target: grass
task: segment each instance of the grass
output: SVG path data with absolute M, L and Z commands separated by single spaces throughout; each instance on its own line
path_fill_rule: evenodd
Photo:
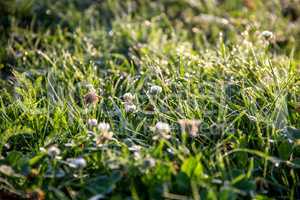
M 0 168 L 0 199 L 196 199 L 300 199 L 300 120 L 299 116 L 300 88 L 299 78 L 300 54 L 300 16 L 299 1 L 283 1 L 275 0 L 263 2 L 257 0 L 211 1 L 165 0 L 161 1 L 133 0 L 84 1 L 74 0 L 13 0 L 0 3 L 0 147 L 1 151 Z M 269 38 L 266 30 L 274 34 Z

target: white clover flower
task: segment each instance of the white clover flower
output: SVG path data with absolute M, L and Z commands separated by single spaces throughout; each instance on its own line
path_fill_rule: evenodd
M 170 132 L 170 128 L 169 124 L 162 122 L 158 122 L 155 126 L 155 132 L 157 135 L 152 138 L 155 140 L 157 140 L 161 138 L 166 139 L 170 139 L 171 137 Z
M 134 98 L 134 96 L 130 93 L 125 93 L 123 96 L 124 102 L 130 103 L 133 102 Z
M 87 124 L 90 126 L 88 127 L 93 127 L 97 126 L 98 122 L 97 119 L 88 119 Z
M 267 40 L 272 38 L 273 37 L 273 33 L 270 31 L 265 30 L 265 31 L 262 32 L 261 35 L 263 38 L 267 39 Z
M 129 103 L 125 102 L 124 104 L 125 112 L 130 113 L 135 111 L 136 110 L 136 106 L 132 103 Z
M 149 90 L 149 94 L 152 95 L 157 95 L 161 93 L 162 91 L 162 87 L 155 85 L 153 86 L 151 86 Z
M 86 167 L 87 164 L 85 159 L 81 157 L 73 159 L 68 159 L 67 161 L 70 167 L 77 169 L 81 169 Z
M 105 122 L 101 122 L 100 124 L 99 122 L 98 128 L 101 133 L 108 132 L 110 128 L 110 125 L 109 124 Z
M 170 128 L 169 124 L 162 122 L 158 122 L 157 124 L 156 122 L 155 128 L 158 133 L 168 133 L 170 132 Z
M 47 152 L 50 157 L 53 158 L 57 157 L 60 153 L 60 149 L 56 146 L 54 145 L 49 147 Z
M 108 123 L 102 122 L 100 124 L 99 122 L 98 128 L 100 133 L 99 134 L 95 139 L 96 139 L 96 144 L 99 145 L 103 144 L 106 141 L 112 140 L 113 138 L 113 132 L 108 130 L 110 130 L 110 125 Z

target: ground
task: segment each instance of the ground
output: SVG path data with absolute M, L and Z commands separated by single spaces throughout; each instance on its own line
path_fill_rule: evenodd
M 162 199 L 300 199 L 300 75 L 300 0 L 272 0 L 268 1 L 250 0 L 164 0 L 160 1 L 142 0 L 10 0 L 0 2 L 0 199 Z

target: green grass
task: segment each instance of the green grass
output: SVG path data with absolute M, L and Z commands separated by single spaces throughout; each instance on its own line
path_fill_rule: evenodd
M 199 1 L 179 0 L 150 1 L 146 0 L 103 1 L 55 0 L 13 0 L 0 2 L 0 162 L 0 199 L 103 199 L 274 199 L 300 199 L 300 81 L 300 40 L 300 1 L 291 1 L 227 0 L 223 1 L 203 0 Z M 105 130 L 103 123 L 99 129 L 88 124 L 89 119 L 97 119 L 98 123 L 104 122 L 110 124 L 110 130 Z M 98 102 L 87 104 L 87 95 L 90 91 L 99 97 Z M 72 159 L 82 158 L 87 162 L 76 168 Z M 266 30 L 273 32 L 273 37 L 268 39 L 261 34 Z M 170 133 L 164 124 L 157 125 L 158 121 L 170 125 Z M 181 127 L 191 122 L 196 122 L 194 126 Z M 125 93 L 131 93 L 133 97 L 126 97 Z

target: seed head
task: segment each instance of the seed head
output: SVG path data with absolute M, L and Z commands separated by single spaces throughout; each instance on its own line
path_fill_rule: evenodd
M 190 136 L 191 137 L 196 137 L 198 132 L 198 127 L 200 123 L 200 121 L 198 120 L 193 120 L 185 119 L 181 119 L 183 120 L 179 120 L 178 123 L 180 124 L 182 132 L 187 132 Z
M 97 104 L 100 98 L 101 97 L 97 95 L 95 91 L 91 91 L 84 96 L 84 101 L 85 105 L 88 105 L 93 104 L 93 105 Z

